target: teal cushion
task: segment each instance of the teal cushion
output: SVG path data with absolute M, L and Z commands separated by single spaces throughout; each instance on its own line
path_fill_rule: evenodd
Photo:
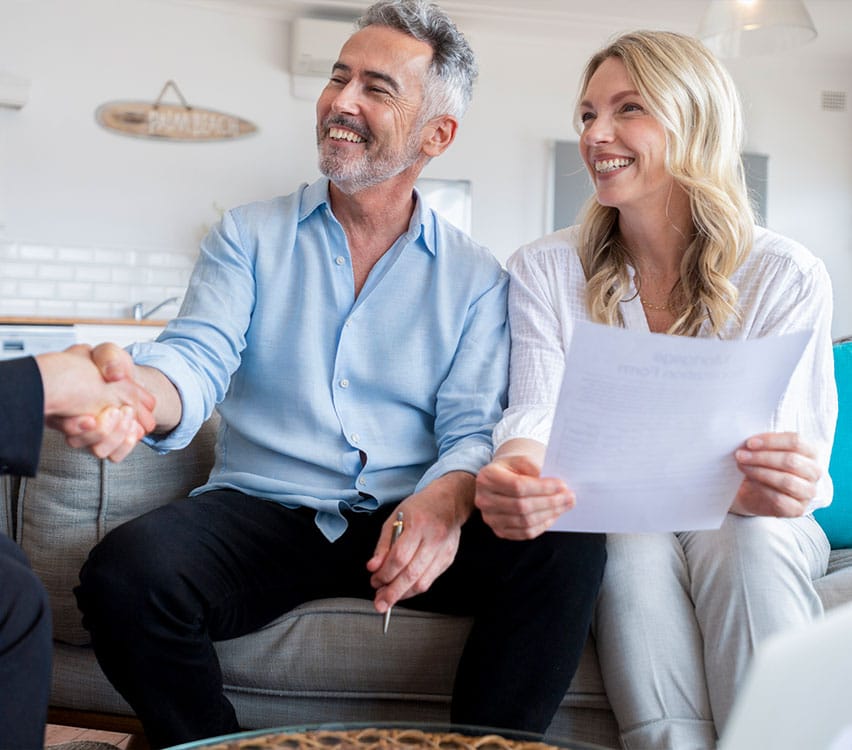
M 816 511 L 814 516 L 826 533 L 833 549 L 852 547 L 852 340 L 834 345 L 834 360 L 839 406 L 837 423 L 829 470 L 834 486 L 834 499 L 829 507 Z

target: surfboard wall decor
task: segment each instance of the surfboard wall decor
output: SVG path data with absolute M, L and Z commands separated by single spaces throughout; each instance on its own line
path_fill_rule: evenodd
M 158 98 L 152 103 L 136 101 L 120 101 L 104 103 L 96 111 L 95 120 L 105 128 L 125 135 L 158 140 L 181 141 L 218 141 L 244 137 L 257 131 L 257 127 L 245 119 L 213 110 L 189 105 L 174 82 L 170 80 L 166 82 Z M 162 98 L 170 87 L 180 99 L 180 104 L 163 103 Z

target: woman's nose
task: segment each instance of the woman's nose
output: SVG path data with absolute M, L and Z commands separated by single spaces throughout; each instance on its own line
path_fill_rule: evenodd
M 583 140 L 589 144 L 610 142 L 613 138 L 613 128 L 611 119 L 607 117 L 598 116 L 587 123 L 582 135 Z

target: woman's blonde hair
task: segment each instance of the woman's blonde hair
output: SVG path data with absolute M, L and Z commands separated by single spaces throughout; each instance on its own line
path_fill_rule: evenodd
M 576 116 L 578 131 L 582 131 L 578 109 L 593 74 L 607 58 L 619 58 L 650 112 L 664 127 L 667 142 L 666 165 L 669 172 L 689 196 L 695 235 L 682 260 L 679 286 L 673 290 L 671 300 L 677 300 L 677 319 L 668 332 L 694 336 L 706 318 L 716 334 L 731 316 L 737 316 L 737 290 L 728 279 L 745 258 L 752 247 L 754 216 L 747 192 L 741 156 L 743 129 L 740 103 L 733 81 L 715 57 L 699 41 L 678 33 L 657 31 L 641 31 L 625 34 L 590 58 L 583 76 Z M 629 278 L 626 266 L 630 256 L 618 237 L 618 209 L 601 205 L 593 195 L 586 207 L 581 224 L 580 256 L 587 280 L 587 304 L 593 320 L 611 325 L 622 323 L 617 304 L 628 294 Z

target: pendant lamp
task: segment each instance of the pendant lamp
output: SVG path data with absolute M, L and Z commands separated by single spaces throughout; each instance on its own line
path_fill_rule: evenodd
M 699 27 L 698 36 L 711 50 L 721 57 L 742 57 L 780 53 L 810 41 L 817 36 L 817 31 L 802 0 L 711 0 Z

